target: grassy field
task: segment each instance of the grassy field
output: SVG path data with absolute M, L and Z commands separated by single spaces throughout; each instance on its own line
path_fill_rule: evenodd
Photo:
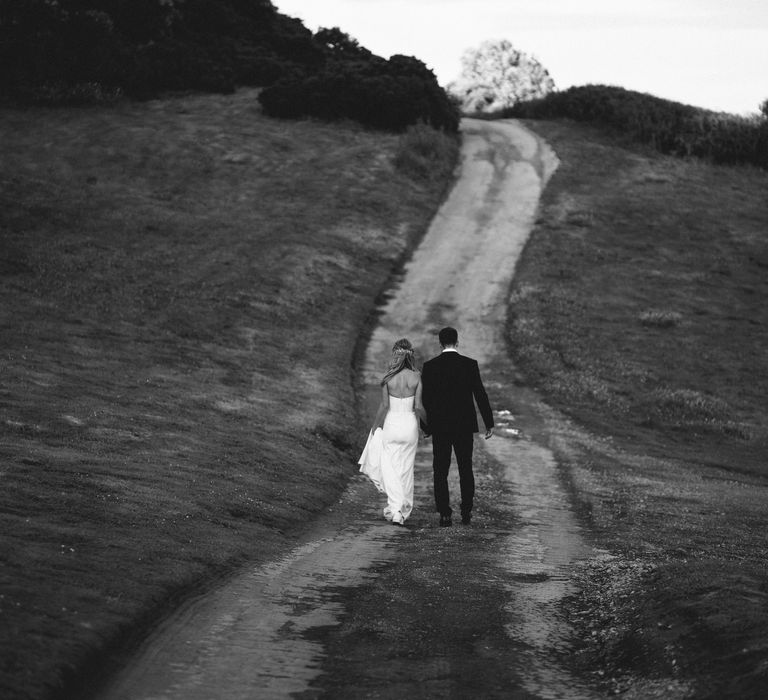
M 186 96 L 99 109 L 3 110 L 0 115 L 0 593 L 0 691 L 2 698 L 71 697 L 79 681 L 102 662 L 101 651 L 121 648 L 190 589 L 225 574 L 240 562 L 268 557 L 333 500 L 351 473 L 364 426 L 358 425 L 352 377 L 354 355 L 375 300 L 395 268 L 424 231 L 451 178 L 455 144 L 432 169 L 423 169 L 431 151 L 404 155 L 400 138 L 348 125 L 273 121 L 260 115 L 254 91 L 224 97 Z
M 0 111 L 0 697 L 59 697 L 102 661 L 102 651 L 119 649 L 193 587 L 224 575 L 239 563 L 268 557 L 335 497 L 354 466 L 355 441 L 365 433 L 356 416 L 351 364 L 374 300 L 430 219 L 450 178 L 450 149 L 442 157 L 448 168 L 424 167 L 432 148 L 423 136 L 404 150 L 399 138 L 345 125 L 272 121 L 261 116 L 252 90 L 227 97 L 190 96 L 97 109 Z M 759 697 L 768 684 L 768 583 L 765 540 L 768 466 L 768 307 L 768 173 L 661 157 L 573 123 L 532 122 L 530 126 L 552 144 L 563 162 L 546 190 L 537 227 L 518 268 L 509 319 L 509 345 L 522 374 L 554 408 L 541 435 L 555 449 L 579 510 L 605 554 L 582 568 L 582 589 L 565 610 L 585 641 L 572 663 L 613 691 L 628 688 L 634 675 L 696 678 L 696 697 Z
M 574 665 L 591 670 L 610 692 L 626 689 L 633 674 L 676 676 L 695 685 L 694 698 L 763 697 L 768 687 L 768 576 L 765 529 L 768 506 L 768 245 L 768 173 L 748 167 L 726 167 L 663 156 L 631 146 L 585 125 L 534 121 L 529 126 L 552 144 L 562 164 L 547 188 L 535 230 L 519 266 L 511 300 L 508 337 L 515 362 L 525 378 L 558 413 L 550 415 L 550 429 L 544 436 L 555 449 L 580 511 L 605 554 L 582 570 L 583 593 L 570 603 L 567 612 L 585 639 Z

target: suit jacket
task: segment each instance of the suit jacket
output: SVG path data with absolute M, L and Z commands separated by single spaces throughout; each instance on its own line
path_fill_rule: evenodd
M 461 355 L 457 352 L 447 351 L 425 363 L 422 370 L 422 400 L 427 416 L 426 430 L 431 433 L 444 433 L 479 432 L 475 402 L 476 402 L 487 430 L 494 426 L 493 416 L 489 400 L 481 379 L 478 364 L 474 359 Z

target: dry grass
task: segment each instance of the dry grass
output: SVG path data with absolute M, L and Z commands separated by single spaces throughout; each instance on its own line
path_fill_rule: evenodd
M 447 178 L 419 181 L 394 169 L 399 138 L 356 127 L 270 120 L 261 116 L 253 90 L 226 97 L 193 96 L 95 109 L 2 111 L 0 118 L 0 387 L 0 696 L 38 698 L 72 692 L 71 679 L 99 664 L 101 651 L 119 646 L 132 628 L 155 621 L 186 588 L 226 573 L 239 562 L 266 557 L 332 499 L 355 468 L 351 449 L 359 434 L 351 376 L 355 349 L 378 292 L 427 225 L 442 196 Z
M 682 315 L 678 312 L 669 310 L 664 310 L 650 309 L 640 313 L 639 319 L 642 324 L 648 326 L 654 326 L 662 328 L 669 328 L 678 325 L 682 319 Z
M 569 421 L 553 416 L 548 436 L 561 461 L 577 505 L 607 556 L 584 566 L 581 594 L 570 602 L 568 613 L 585 638 L 582 653 L 573 658 L 577 668 L 598 670 L 606 690 L 620 691 L 633 686 L 633 675 L 677 679 L 697 697 L 759 697 L 768 685 L 768 671 L 762 662 L 768 649 L 768 571 L 766 567 L 765 514 L 768 503 L 768 354 L 768 278 L 764 261 L 768 247 L 768 173 L 748 168 L 721 167 L 664 157 L 623 145 L 591 128 L 562 123 L 534 122 L 531 127 L 551 142 L 562 162 L 545 193 L 539 221 L 519 266 L 511 304 L 509 339 L 519 369 Z
M 459 143 L 459 138 L 434 129 L 422 123 L 411 126 L 400 138 L 400 144 L 394 161 L 396 168 L 405 174 L 420 180 L 434 180 L 442 183 L 449 177 L 458 157 Z
M 757 170 L 713 166 L 622 149 L 589 129 L 574 130 L 534 123 L 555 137 L 564 163 L 547 192 L 534 243 L 526 251 L 512 304 L 511 342 L 520 364 L 545 391 L 548 398 L 583 420 L 586 413 L 594 413 L 591 425 L 645 444 L 650 436 L 643 428 L 652 423 L 661 455 L 697 458 L 716 450 L 718 463 L 736 468 L 765 469 L 764 455 L 768 446 L 768 357 L 763 350 L 768 343 L 768 279 L 762 262 L 768 250 L 768 206 L 764 196 L 768 175 Z M 743 432 L 755 436 L 748 442 L 705 425 L 688 430 L 689 440 L 681 440 L 679 418 L 682 396 L 704 395 L 720 407 L 714 423 L 743 425 Z M 565 142 L 572 133 L 584 143 Z

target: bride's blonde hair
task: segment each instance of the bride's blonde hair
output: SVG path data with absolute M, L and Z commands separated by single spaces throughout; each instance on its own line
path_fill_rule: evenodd
M 410 341 L 406 337 L 396 341 L 392 349 L 392 357 L 388 368 L 381 382 L 382 387 L 395 375 L 404 369 L 415 370 L 415 355 L 413 347 Z

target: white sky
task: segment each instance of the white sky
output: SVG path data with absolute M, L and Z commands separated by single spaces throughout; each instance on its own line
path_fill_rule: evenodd
M 534 56 L 546 67 L 559 89 L 592 83 L 615 85 L 706 108 L 737 113 L 754 113 L 768 96 L 768 0 L 272 0 L 279 12 L 301 19 L 309 30 L 337 26 L 371 51 L 386 58 L 398 53 L 417 57 L 433 70 L 442 86 L 459 76 L 461 53 L 489 39 L 508 39 L 517 49 Z

